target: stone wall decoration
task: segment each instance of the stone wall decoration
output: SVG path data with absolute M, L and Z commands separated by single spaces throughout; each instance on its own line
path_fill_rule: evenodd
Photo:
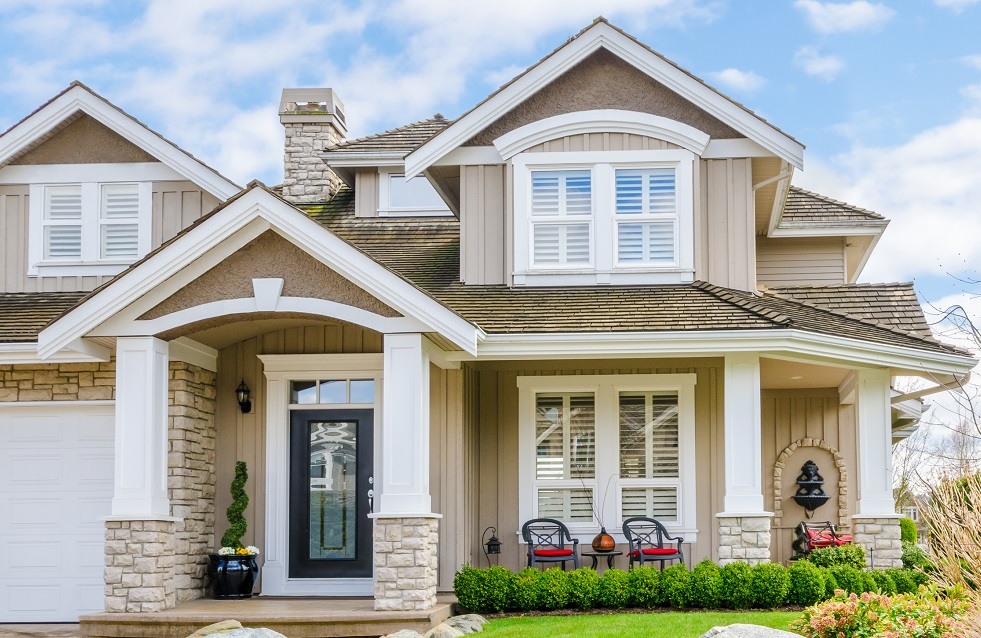
M 793 498 L 796 503 L 804 508 L 806 517 L 811 518 L 815 510 L 827 502 L 830 498 L 823 490 L 824 479 L 819 472 L 819 468 L 812 460 L 808 460 L 801 468 L 801 472 L 796 481 L 798 489 Z
M 835 467 L 838 471 L 839 475 L 837 494 L 838 508 L 838 528 L 842 530 L 850 528 L 850 522 L 848 506 L 848 473 L 844 457 L 840 451 L 824 440 L 809 437 L 796 440 L 780 452 L 774 465 L 773 472 L 773 526 L 778 527 L 782 524 L 784 499 L 783 484 L 783 469 L 792 455 L 802 447 L 814 447 L 830 453 Z

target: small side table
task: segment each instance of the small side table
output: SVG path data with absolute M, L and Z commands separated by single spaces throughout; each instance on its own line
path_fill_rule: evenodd
M 608 568 L 613 568 L 615 556 L 621 556 L 625 553 L 621 551 L 607 551 L 603 552 L 591 551 L 582 551 L 580 555 L 591 558 L 592 562 L 591 569 L 597 570 L 599 558 L 605 557 L 607 562 Z

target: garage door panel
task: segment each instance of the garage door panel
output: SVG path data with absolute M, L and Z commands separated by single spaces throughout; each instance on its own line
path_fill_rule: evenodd
M 103 518 L 110 514 L 113 485 L 113 419 L 111 406 L 76 406 L 55 403 L 50 407 L 0 408 L 0 512 L 5 513 L 0 518 L 0 622 L 51 622 L 76 621 L 79 614 L 99 611 L 103 608 L 104 530 Z

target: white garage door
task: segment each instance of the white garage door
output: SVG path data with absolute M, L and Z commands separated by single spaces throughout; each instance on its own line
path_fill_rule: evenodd
M 103 610 L 104 524 L 100 519 L 110 514 L 113 485 L 113 407 L 102 405 L 55 404 L 41 407 L 0 407 L 0 622 L 45 622 L 76 621 L 79 614 Z

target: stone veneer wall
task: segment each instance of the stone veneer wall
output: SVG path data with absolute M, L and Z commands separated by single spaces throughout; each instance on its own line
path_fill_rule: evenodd
M 752 517 L 718 517 L 719 533 L 719 563 L 723 565 L 738 561 L 743 561 L 753 565 L 770 561 L 771 525 L 771 518 L 767 516 L 756 516 Z
M 320 155 L 324 150 L 335 145 L 342 139 L 335 128 L 327 123 L 320 124 L 304 123 L 285 123 L 285 144 L 283 198 L 293 202 L 314 202 L 327 200 L 340 187 L 341 181 L 327 166 Z
M 168 487 L 172 515 L 184 521 L 176 523 L 174 581 L 178 603 L 205 596 L 208 554 L 215 550 L 215 455 L 216 433 L 215 416 L 216 396 L 216 373 L 183 362 L 171 361 L 169 368 L 169 430 Z
M 438 576 L 438 518 L 377 518 L 374 522 L 374 609 L 379 610 L 418 610 L 427 609 L 435 605 Z
M 900 526 L 898 517 L 890 518 L 864 518 L 852 516 L 852 530 L 853 542 L 866 548 L 866 566 L 873 566 L 878 569 L 897 568 L 902 567 L 902 551 Z
M 105 537 L 106 565 L 104 572 L 105 586 L 105 607 L 107 612 L 155 612 L 175 607 L 177 598 L 174 578 L 175 554 L 175 533 L 176 523 L 169 521 L 149 521 L 107 521 Z
M 111 361 L 100 363 L 73 363 L 41 364 L 26 366 L 5 364 L 0 366 L 0 402 L 110 400 L 114 398 L 115 382 L 115 363 Z

